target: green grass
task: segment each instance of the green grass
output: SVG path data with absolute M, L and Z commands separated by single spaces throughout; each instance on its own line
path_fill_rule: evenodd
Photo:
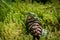
M 37 15 L 40 21 L 42 24 L 44 29 L 48 30 L 48 34 L 47 34 L 47 37 L 43 37 L 42 35 L 41 40 L 60 40 L 60 31 L 57 30 L 60 28 L 59 26 L 60 26 L 59 19 L 60 19 L 60 15 L 59 14 L 60 14 L 60 9 L 59 8 L 60 8 L 60 6 L 56 3 L 56 5 L 53 3 L 52 4 L 46 4 L 44 5 L 40 3 L 40 4 L 39 3 L 33 3 L 32 5 L 31 3 L 22 3 L 22 2 L 21 3 L 17 1 L 17 2 L 14 3 L 14 2 L 9 3 L 9 2 L 5 1 L 2 0 L 2 1 L 0 1 L 0 37 L 2 40 L 32 40 L 32 36 L 30 34 L 29 35 L 26 34 L 26 27 L 24 23 L 27 16 L 27 15 L 26 13 L 27 11 L 34 12 L 36 16 Z M 51 32 L 53 30 L 54 32 Z M 56 7 L 56 6 L 58 6 Z M 54 30 L 53 29 L 54 29 Z

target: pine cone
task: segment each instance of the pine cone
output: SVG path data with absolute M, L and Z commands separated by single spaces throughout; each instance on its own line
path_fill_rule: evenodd
M 38 19 L 38 18 L 33 17 L 35 16 L 29 15 L 28 14 L 26 21 L 26 27 L 29 31 L 33 37 L 40 37 L 42 33 L 42 29 L 41 24 Z

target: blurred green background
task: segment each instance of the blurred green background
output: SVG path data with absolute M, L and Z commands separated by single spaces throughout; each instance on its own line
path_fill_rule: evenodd
M 37 15 L 39 19 L 42 24 L 43 28 L 47 30 L 47 35 L 44 37 L 43 35 L 40 40 L 60 40 L 60 0 L 45 0 L 41 1 L 43 0 L 36 1 L 38 0 L 33 0 L 33 3 L 32 0 L 0 0 L 0 39 L 5 40 L 32 40 L 32 38 L 31 34 L 27 35 L 26 32 L 26 27 L 24 23 L 25 23 L 26 16 L 27 16 L 26 12 L 28 11 L 33 12 Z M 46 3 L 43 2 L 46 1 Z M 39 1 L 40 1 L 40 2 L 39 3 Z

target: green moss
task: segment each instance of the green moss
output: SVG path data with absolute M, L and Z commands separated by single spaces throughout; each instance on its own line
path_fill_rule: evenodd
M 7 2 L 6 0 L 6 2 L 2 0 L 1 2 L 0 0 L 0 7 L 1 5 L 0 9 L 1 7 L 0 11 L 0 15 L 1 13 L 0 18 L 0 36 L 2 39 L 3 40 L 32 40 L 32 36 L 29 34 L 28 36 L 26 33 L 26 27 L 24 23 L 25 23 L 26 16 L 27 16 L 26 12 L 29 11 L 30 12 L 34 12 L 35 14 L 35 16 L 36 14 L 42 24 L 43 28 L 48 30 L 48 32 L 47 37 L 43 37 L 42 35 L 41 40 L 60 40 L 60 36 L 58 36 L 60 32 L 58 33 L 57 34 L 55 33 L 59 31 L 56 31 L 59 29 L 56 27 L 59 27 L 60 29 L 59 25 L 60 27 L 59 23 L 60 25 L 59 20 L 60 16 L 59 15 L 60 13 L 58 9 L 59 8 L 59 5 L 58 6 L 57 3 L 56 4 L 56 5 L 54 4 L 55 3 L 50 4 L 46 4 L 44 5 L 40 3 L 41 4 L 37 3 L 32 3 L 34 4 L 30 3 L 24 3 L 20 2 L 22 3 L 18 2 L 20 1 L 14 2 L 9 3 L 9 1 Z M 54 27 L 55 32 L 52 33 L 51 31 L 53 30 Z M 57 6 L 56 8 L 56 6 L 57 4 L 58 8 Z M 57 35 L 54 35 L 55 34 Z M 58 37 L 58 38 L 57 39 L 57 37 Z

